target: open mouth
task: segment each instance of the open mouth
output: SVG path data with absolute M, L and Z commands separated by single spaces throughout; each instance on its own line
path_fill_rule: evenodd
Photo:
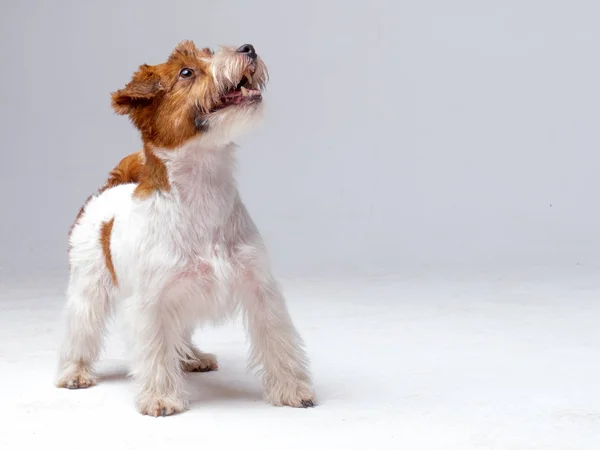
M 258 102 L 262 100 L 262 95 L 260 90 L 256 88 L 252 78 L 253 74 L 253 70 L 249 67 L 244 73 L 240 81 L 233 90 L 231 90 L 223 94 L 220 99 L 222 103 L 222 107 L 226 107 L 232 105 L 238 105 Z

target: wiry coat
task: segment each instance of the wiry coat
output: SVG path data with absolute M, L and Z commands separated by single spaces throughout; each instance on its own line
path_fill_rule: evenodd
M 258 120 L 262 111 L 261 93 L 267 81 L 267 71 L 261 59 L 247 51 L 224 49 L 215 54 L 206 49 L 200 51 L 190 42 L 180 43 L 167 62 L 157 66 L 141 66 L 125 89 L 113 93 L 113 106 L 119 114 L 127 114 L 141 132 L 144 149 L 123 159 L 111 174 L 105 186 L 85 203 L 69 236 L 70 275 L 67 308 L 67 332 L 61 352 L 58 386 L 72 388 L 88 387 L 95 383 L 92 366 L 101 348 L 105 322 L 117 305 L 125 315 L 132 361 L 132 374 L 139 384 L 137 407 L 143 414 L 164 415 L 182 411 L 186 406 L 182 377 L 184 370 L 209 370 L 217 368 L 215 356 L 198 351 L 190 340 L 195 327 L 203 322 L 219 323 L 241 310 L 252 342 L 251 365 L 261 371 L 268 399 L 275 405 L 312 406 L 314 401 L 307 360 L 301 339 L 290 320 L 282 293 L 271 272 L 264 244 L 240 197 L 234 178 L 235 150 L 234 139 Z

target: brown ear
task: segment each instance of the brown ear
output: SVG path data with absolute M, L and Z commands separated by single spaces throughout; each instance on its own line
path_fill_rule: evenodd
M 112 103 L 112 107 L 117 113 L 122 115 L 127 114 L 135 107 L 154 98 L 161 89 L 160 78 L 154 71 L 152 67 L 147 65 L 142 65 L 133 76 L 131 81 L 122 89 L 115 92 L 111 93 Z

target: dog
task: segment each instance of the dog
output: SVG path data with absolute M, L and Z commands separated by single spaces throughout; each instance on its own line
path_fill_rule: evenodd
M 181 41 L 163 64 L 141 65 L 124 88 L 110 94 L 115 113 L 127 116 L 141 134 L 143 149 L 124 158 L 111 173 L 107 181 L 82 207 L 69 233 L 69 277 L 66 306 L 66 332 L 60 351 L 57 387 L 75 389 L 96 385 L 93 366 L 100 354 L 106 322 L 118 308 L 125 320 L 127 348 L 131 353 L 131 375 L 138 385 L 136 405 L 140 413 L 157 417 L 183 412 L 189 406 L 184 391 L 184 372 L 217 370 L 216 356 L 197 349 L 191 341 L 195 328 L 204 324 L 219 324 L 241 312 L 251 341 L 250 365 L 262 378 L 267 400 L 274 405 L 307 408 L 316 404 L 305 346 L 291 319 L 279 283 L 273 275 L 265 245 L 238 192 L 234 176 L 236 139 L 259 122 L 263 114 L 263 94 L 268 81 L 268 70 L 252 45 L 219 48 L 215 53 L 209 48 L 198 49 L 192 41 Z

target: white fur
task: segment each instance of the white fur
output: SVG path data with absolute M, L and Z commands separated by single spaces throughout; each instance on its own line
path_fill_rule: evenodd
M 166 165 L 171 187 L 170 192 L 155 192 L 149 199 L 139 200 L 133 196 L 134 184 L 120 185 L 107 190 L 90 200 L 72 232 L 70 258 L 71 269 L 67 305 L 67 332 L 61 351 L 58 385 L 72 388 L 86 387 L 95 383 L 92 368 L 101 348 L 105 322 L 117 306 L 123 309 L 132 359 L 132 374 L 139 385 L 137 405 L 140 412 L 155 415 L 182 411 L 187 406 L 184 392 L 182 362 L 199 362 L 210 365 L 214 357 L 199 352 L 191 343 L 191 333 L 198 324 L 219 323 L 241 310 L 251 339 L 251 365 L 261 373 L 268 400 L 276 405 L 307 406 L 314 400 L 307 359 L 302 342 L 287 311 L 283 295 L 271 272 L 264 244 L 239 195 L 234 178 L 235 147 L 230 140 L 259 118 L 259 106 L 223 112 L 212 116 L 208 133 L 175 150 L 157 150 L 156 154 Z M 107 268 L 99 239 L 101 226 L 114 218 L 110 243 L 110 248 L 118 284 L 114 285 Z

